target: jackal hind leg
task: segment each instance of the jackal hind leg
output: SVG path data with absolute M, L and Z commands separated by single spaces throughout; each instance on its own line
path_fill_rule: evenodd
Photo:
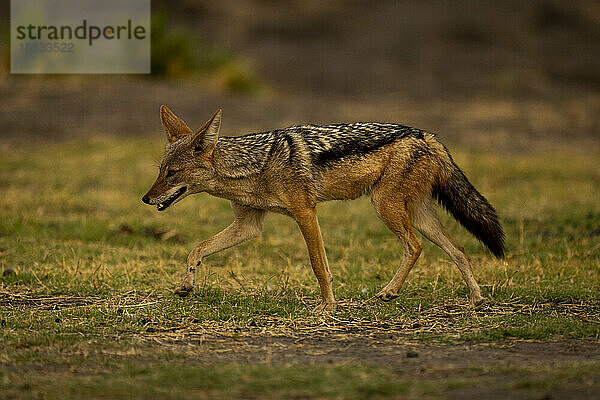
M 262 222 L 264 218 L 265 211 L 245 206 L 232 202 L 231 204 L 235 217 L 234 221 L 226 228 L 209 239 L 202 242 L 191 251 L 187 260 L 187 267 L 185 276 L 181 283 L 176 288 L 175 293 L 182 297 L 189 295 L 193 290 L 195 285 L 196 269 L 201 263 L 203 258 L 239 244 L 261 235 L 262 229 Z
M 407 202 L 399 197 L 398 192 L 393 193 L 391 190 L 374 190 L 372 197 L 372 202 L 378 216 L 386 225 L 401 241 L 403 245 L 404 251 L 403 259 L 399 268 L 391 280 L 376 296 L 378 298 L 383 301 L 389 301 L 398 297 L 398 294 L 407 276 L 417 260 L 421 252 L 422 246 L 420 242 L 413 231 Z
M 469 288 L 471 301 L 474 306 L 482 304 L 484 300 L 481 294 L 481 290 L 474 277 L 472 269 L 462 247 L 457 244 L 447 233 L 438 218 L 433 202 L 431 200 L 424 203 L 415 212 L 413 218 L 415 226 L 425 237 L 446 252 L 459 269 L 465 282 Z
M 321 296 L 321 301 L 320 305 L 316 307 L 315 312 L 324 312 L 336 310 L 336 303 L 332 288 L 332 276 L 329 268 L 321 233 L 316 214 L 316 207 L 307 207 L 292 212 L 293 217 L 297 223 L 305 240 L 308 249 L 311 266 L 320 286 Z

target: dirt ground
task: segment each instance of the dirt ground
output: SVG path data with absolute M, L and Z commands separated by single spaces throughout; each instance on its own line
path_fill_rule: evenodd
M 303 363 L 360 362 L 391 366 L 404 370 L 408 373 L 420 373 L 451 368 L 485 367 L 494 366 L 518 367 L 538 363 L 574 361 L 597 361 L 600 356 L 600 345 L 594 341 L 527 342 L 523 341 L 476 344 L 429 345 L 397 339 L 394 334 L 366 330 L 353 334 L 327 335 L 319 336 L 307 334 L 265 336 L 261 334 L 235 337 L 204 335 L 191 335 L 185 339 L 162 342 L 167 344 L 190 345 L 201 344 L 211 349 L 210 358 L 222 362 L 260 362 L 275 363 L 298 362 Z
M 321 333 L 299 332 L 282 335 L 275 334 L 234 332 L 223 335 L 207 333 L 179 333 L 169 338 L 162 336 L 150 337 L 146 339 L 161 345 L 185 349 L 195 357 L 193 363 L 207 364 L 218 363 L 228 363 L 280 365 L 299 363 L 305 365 L 331 364 L 342 365 L 346 363 L 384 367 L 403 377 L 416 381 L 425 380 L 473 380 L 479 383 L 461 385 L 444 393 L 444 399 L 472 398 L 499 399 L 523 397 L 519 393 L 519 386 L 528 387 L 546 379 L 550 371 L 560 371 L 561 366 L 576 365 L 585 368 L 586 363 L 596 363 L 600 358 L 600 343 L 596 341 L 568 340 L 548 342 L 522 341 L 504 341 L 491 343 L 431 345 L 403 339 L 402 335 L 366 328 L 350 333 Z M 536 390 L 529 391 L 527 396 L 548 399 L 570 399 L 595 398 L 600 395 L 600 376 L 592 373 L 582 377 L 572 377 L 560 380 L 561 384 L 545 383 L 553 389 L 546 389 L 542 384 L 536 397 Z

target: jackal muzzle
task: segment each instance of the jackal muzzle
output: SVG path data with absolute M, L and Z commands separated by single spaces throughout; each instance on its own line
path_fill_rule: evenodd
M 164 201 L 159 203 L 157 203 L 157 209 L 158 211 L 162 211 L 169 207 L 170 205 L 182 195 L 186 192 L 187 188 L 186 186 L 183 186 L 175 192 Z

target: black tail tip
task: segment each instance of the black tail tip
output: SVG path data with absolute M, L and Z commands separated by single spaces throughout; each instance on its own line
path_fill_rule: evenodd
M 489 239 L 485 240 L 484 243 L 485 245 L 494 256 L 499 259 L 503 259 L 505 256 L 505 251 L 504 234 L 501 230 L 498 234 L 493 236 L 491 240 Z
M 494 256 L 499 259 L 503 259 L 505 256 L 505 250 L 504 246 L 500 246 L 502 247 L 493 248 L 489 248 L 489 249 Z

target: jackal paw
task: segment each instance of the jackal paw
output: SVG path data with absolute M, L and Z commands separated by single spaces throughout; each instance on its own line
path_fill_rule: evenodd
M 335 301 L 331 302 L 332 301 L 323 301 L 323 302 L 316 307 L 315 306 L 314 312 L 317 313 L 323 313 L 332 312 L 336 310 L 337 305 Z
M 179 285 L 174 292 L 177 295 L 181 297 L 186 297 L 192 292 L 194 288 L 192 284 L 186 282 Z
M 487 300 L 480 295 L 472 298 L 471 299 L 471 304 L 472 304 L 474 308 L 479 308 L 485 305 Z
M 382 301 L 387 302 L 391 301 L 399 297 L 397 294 L 391 293 L 392 292 L 382 290 L 374 296 L 378 298 L 378 299 Z

